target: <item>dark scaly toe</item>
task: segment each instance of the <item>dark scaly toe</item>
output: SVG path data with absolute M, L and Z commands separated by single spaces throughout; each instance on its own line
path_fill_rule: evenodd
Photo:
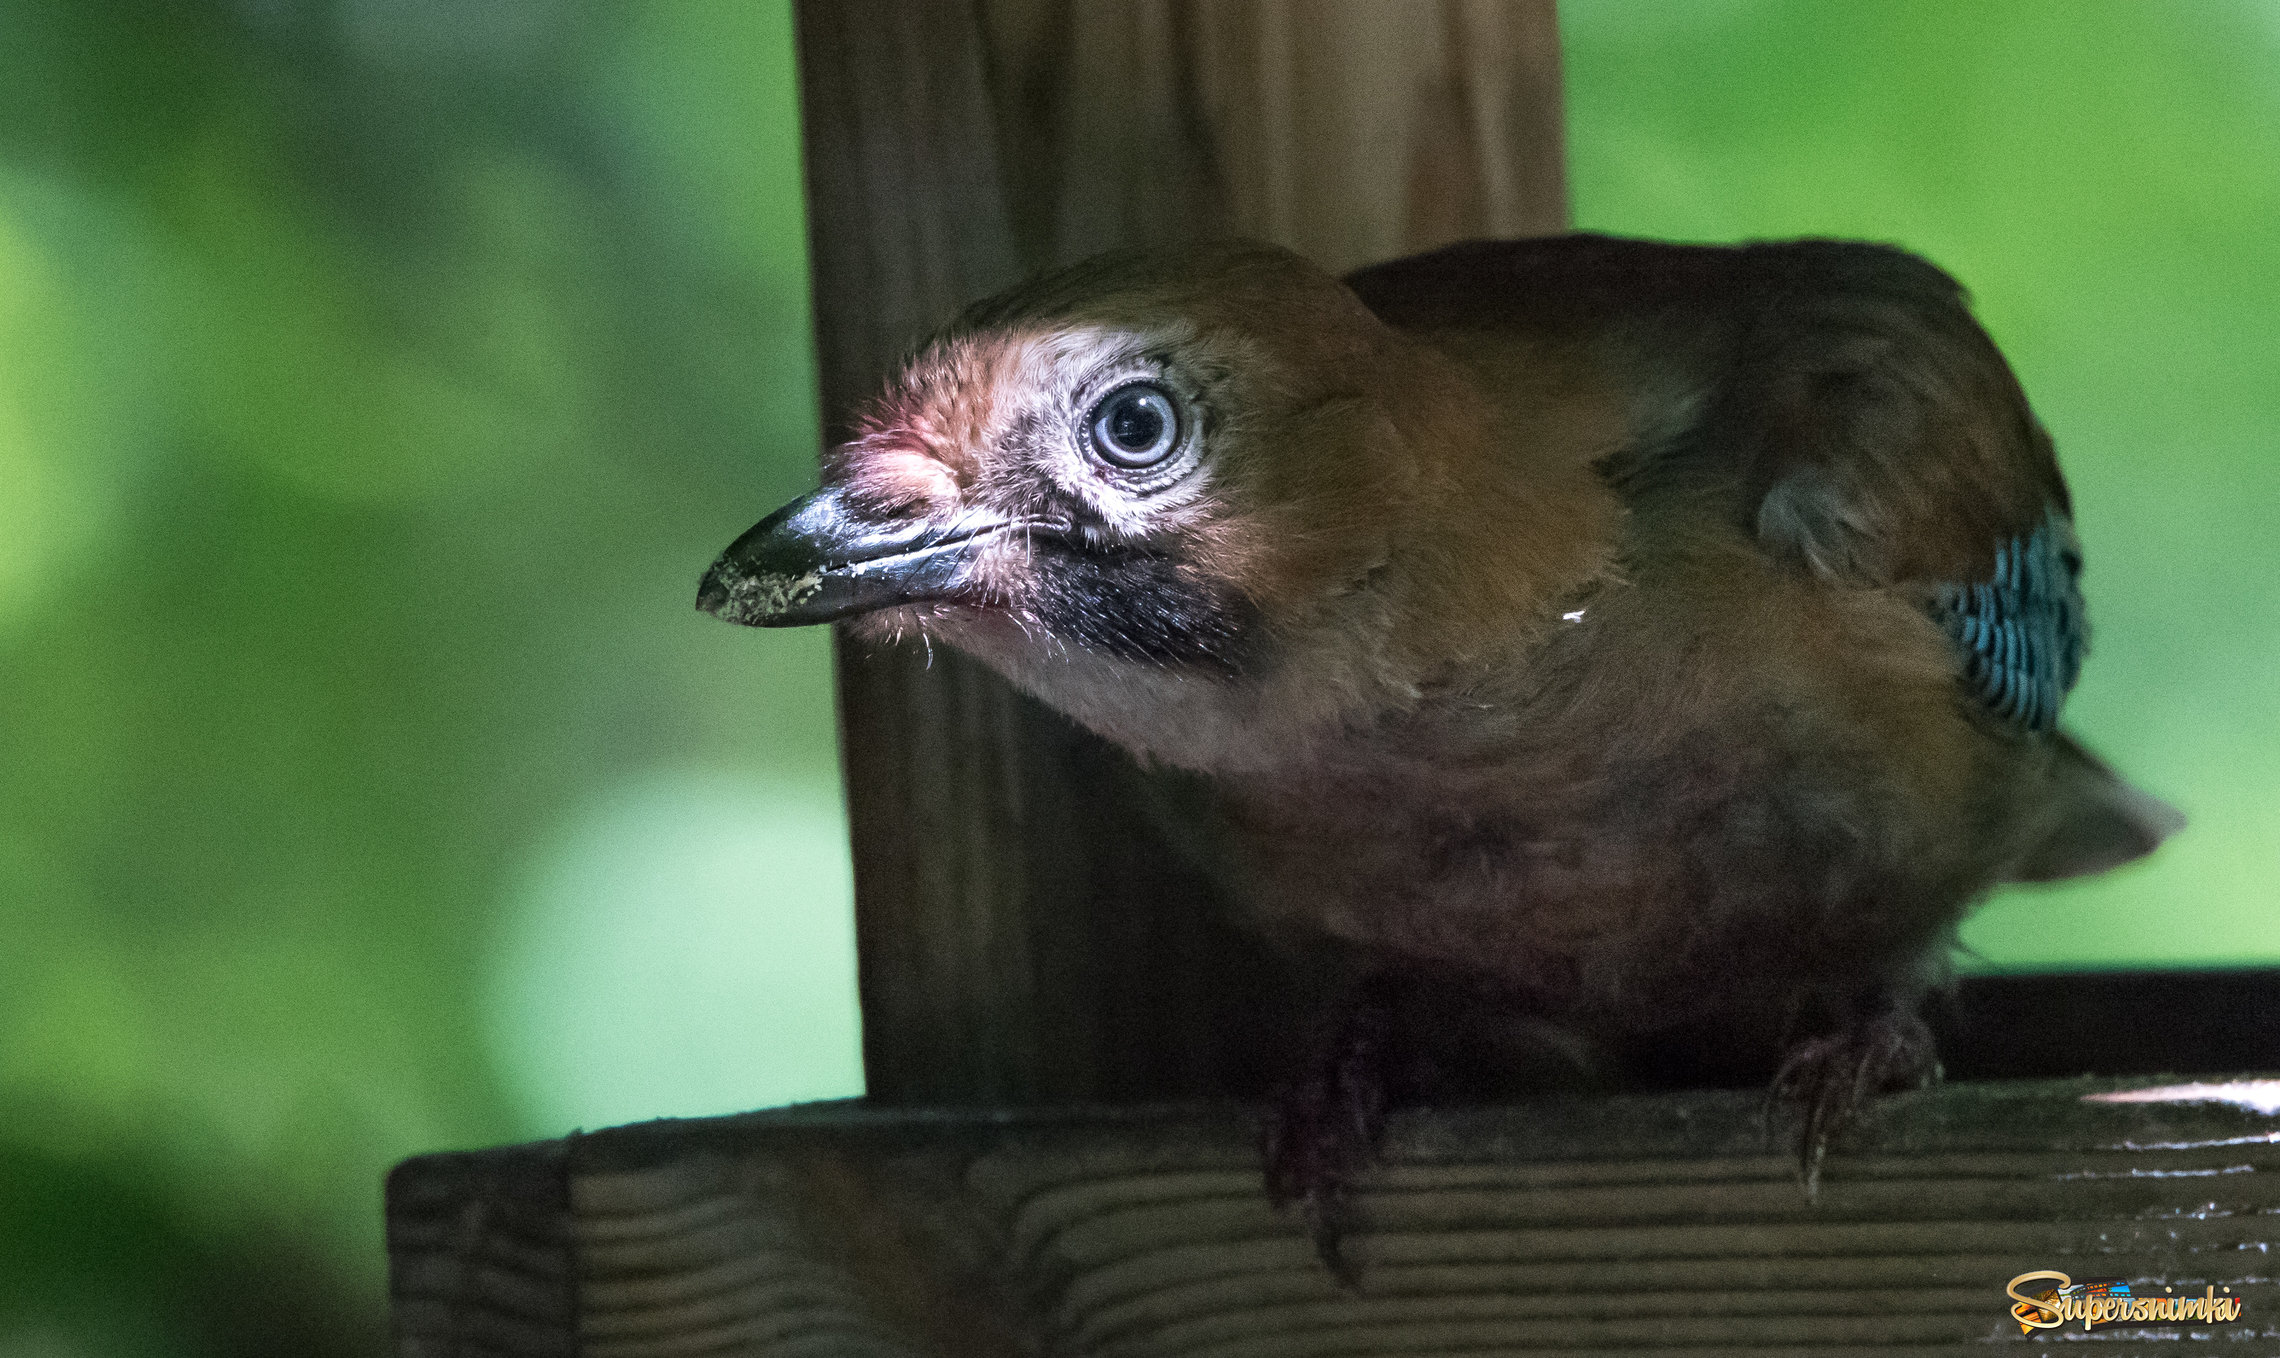
M 1939 1080 L 1941 1072 L 1931 1031 L 1914 1012 L 1890 1009 L 1837 1033 L 1800 1042 L 1788 1053 L 1769 1088 L 1769 1104 L 1791 1108 L 1797 1121 L 1796 1154 L 1808 1199 L 1816 1195 L 1829 1144 L 1856 1122 L 1869 1103 L 1881 1094 L 1925 1087 Z
M 1388 1100 L 1385 1073 L 1392 1019 L 1390 1000 L 1382 987 L 1371 985 L 1358 992 L 1320 1032 L 1303 1075 L 1282 1089 L 1267 1113 L 1262 1140 L 1267 1195 L 1279 1211 L 1295 1205 L 1303 1212 L 1319 1258 L 1343 1283 L 1355 1287 L 1356 1278 L 1341 1249 L 1350 1185 L 1373 1162 L 1383 1133 Z

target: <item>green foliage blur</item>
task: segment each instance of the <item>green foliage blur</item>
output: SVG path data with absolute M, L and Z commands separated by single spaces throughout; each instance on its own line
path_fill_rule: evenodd
M 788 6 L 781 0 L 0 0 L 0 1357 L 380 1352 L 379 1175 L 404 1154 L 851 1092 L 860 1085 L 826 636 L 727 629 L 691 611 L 696 573 L 736 531 L 810 481 L 815 444 Z M 2089 740 L 2196 820 L 2156 861 L 2096 883 L 2004 897 L 1967 934 L 1994 968 L 2278 960 L 2280 536 L 2280 338 L 2280 4 L 2275 1 L 1565 0 L 1572 168 L 1581 226 L 1710 240 L 1820 232 L 1896 240 L 1966 280 L 2061 443 L 2089 550 L 2097 648 L 2070 715 Z
M 0 1111 L 0 1355 L 374 1353 L 384 1344 L 379 1180 L 396 1158 L 668 1113 L 716 1112 L 859 1089 L 843 822 L 838 806 L 827 635 L 732 630 L 693 612 L 696 576 L 729 537 L 812 481 L 815 435 L 789 5 L 699 0 L 620 6 L 574 0 L 0 0 Z

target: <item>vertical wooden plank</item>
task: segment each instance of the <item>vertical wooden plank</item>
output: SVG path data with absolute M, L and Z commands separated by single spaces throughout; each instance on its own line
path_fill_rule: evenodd
M 839 655 L 842 742 L 858 888 L 858 926 L 869 1082 L 879 1098 L 1009 1099 L 1035 1084 L 1032 1053 L 1012 1046 L 1027 1037 L 1029 959 L 1019 929 L 1027 903 L 1018 865 L 1019 721 L 1015 696 L 960 658 L 893 651 L 860 654 L 842 638 Z M 951 3 L 822 2 L 798 8 L 820 384 L 827 437 L 839 437 L 851 406 L 875 387 L 912 343 L 965 300 L 1004 286 L 1024 273 L 1001 208 L 990 104 L 980 81 L 980 39 L 969 8 Z
M 1242 234 L 1277 240 L 1339 269 L 1469 236 L 1553 231 L 1564 225 L 1558 52 L 1552 0 L 969 0 L 800 0 L 798 10 L 821 390 L 830 431 L 935 324 L 1029 272 L 1111 248 Z M 1018 1103 L 1244 1092 L 1277 1025 L 1260 1017 L 1271 962 L 1219 920 L 1199 880 L 1149 825 L 1123 758 L 957 655 L 844 643 L 838 649 L 843 750 L 850 794 L 869 1091 L 880 1101 Z

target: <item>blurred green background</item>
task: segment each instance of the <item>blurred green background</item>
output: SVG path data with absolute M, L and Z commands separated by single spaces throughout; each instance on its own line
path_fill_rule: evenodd
M 788 9 L 777 2 L 563 0 L 0 0 L 0 1358 L 379 1351 L 379 1175 L 405 1153 L 852 1092 L 860 1078 L 826 636 L 727 629 L 690 610 L 695 573 L 733 533 L 807 483 L 815 445 Z M 1896 240 L 1962 276 L 2060 441 L 2088 548 L 2098 648 L 2069 713 L 2092 743 L 2195 820 L 2156 860 L 2099 882 L 1999 898 L 1967 930 L 1985 968 L 2280 962 L 2280 456 L 2280 1 L 1569 0 L 1564 6 L 1578 224 L 1706 240 L 1818 232 Z

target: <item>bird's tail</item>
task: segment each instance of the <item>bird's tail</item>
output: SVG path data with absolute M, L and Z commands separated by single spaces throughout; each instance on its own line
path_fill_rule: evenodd
M 2064 731 L 2055 733 L 2047 802 L 2053 813 L 2039 842 L 2033 843 L 2008 875 L 2010 880 L 2025 882 L 2052 881 L 2098 873 L 2145 856 L 2186 823 L 2180 810 L 2123 780 L 2115 771 Z

